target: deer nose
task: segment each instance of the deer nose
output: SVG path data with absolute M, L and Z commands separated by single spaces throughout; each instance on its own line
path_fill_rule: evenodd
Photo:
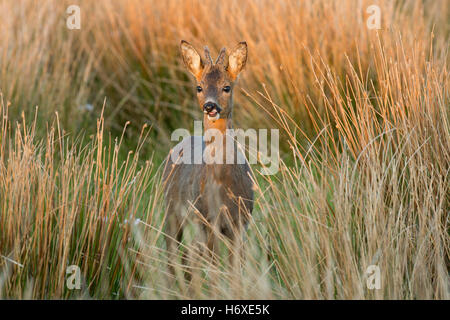
M 203 106 L 203 110 L 208 113 L 216 109 L 216 111 L 220 113 L 221 110 L 217 104 L 213 102 L 206 102 Z

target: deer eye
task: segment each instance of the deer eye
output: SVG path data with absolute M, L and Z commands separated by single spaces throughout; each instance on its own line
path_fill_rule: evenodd
M 229 92 L 231 91 L 231 87 L 229 86 L 225 86 L 223 89 L 223 91 L 228 93 Z
M 196 88 L 197 92 L 201 92 L 203 90 L 201 86 L 197 86 Z

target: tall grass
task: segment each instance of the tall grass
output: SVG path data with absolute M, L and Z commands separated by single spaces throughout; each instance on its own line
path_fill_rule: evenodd
M 332 72 L 315 74 L 325 103 L 327 117 L 316 119 L 325 125 L 305 151 L 296 133 L 302 129 L 281 106 L 275 105 L 268 91 L 259 95 L 272 106 L 270 111 L 262 104 L 262 109 L 275 114 L 275 120 L 289 137 L 292 165 L 283 162 L 277 175 L 258 179 L 256 208 L 243 250 L 244 256 L 239 267 L 224 260 L 220 266 L 214 265 L 189 243 L 181 243 L 180 247 L 193 252 L 191 260 L 198 265 L 193 271 L 197 276 L 190 286 L 182 281 L 170 291 L 161 290 L 164 284 L 157 281 L 165 276 L 164 265 L 154 255 L 155 245 L 147 241 L 150 250 L 145 257 L 151 271 L 148 275 L 150 284 L 143 297 L 160 298 L 179 297 L 222 298 L 362 299 L 368 298 L 411 299 L 449 298 L 448 258 L 449 254 L 449 211 L 450 127 L 448 121 L 448 90 L 443 84 L 448 83 L 448 73 L 445 67 L 428 66 L 419 77 L 418 69 L 402 56 L 394 62 L 387 62 L 383 48 L 379 47 L 379 60 L 373 71 L 376 77 L 384 80 L 383 85 L 376 89 L 372 81 L 364 79 L 355 66 L 348 65 L 353 70 L 343 82 Z M 367 284 L 368 268 L 371 264 L 380 267 L 382 283 L 381 290 L 369 290 Z M 170 257 L 169 261 L 182 270 L 176 257 Z M 308 107 L 314 114 L 318 110 L 312 103 Z
M 377 1 L 382 13 L 382 30 L 369 30 L 365 24 L 365 9 L 373 1 L 227 1 L 225 5 L 216 1 L 46 1 L 42 4 L 25 0 L 17 2 L 0 1 L 0 89 L 2 93 L 0 139 L 0 298 L 206 298 L 395 299 L 449 299 L 449 176 L 450 152 L 448 48 L 448 1 Z M 200 47 L 207 44 L 215 51 L 245 39 L 250 47 L 250 59 L 239 83 L 234 116 L 238 127 L 276 127 L 282 131 L 280 172 L 272 176 L 259 175 L 259 166 L 253 167 L 257 182 L 255 209 L 242 248 L 227 248 L 226 239 L 217 264 L 211 263 L 186 236 L 179 247 L 190 253 L 193 282 L 187 282 L 181 273 L 189 267 L 181 264 L 179 257 L 168 256 L 164 242 L 163 220 L 167 217 L 162 202 L 159 164 L 169 149 L 171 128 L 190 127 L 193 119 L 199 117 L 191 83 L 180 63 L 177 43 L 184 38 Z M 82 30 L 71 31 L 65 27 L 65 10 L 69 4 L 79 4 L 82 11 Z M 79 266 L 83 275 L 82 290 L 68 290 L 66 269 L 71 265 Z M 368 265 L 378 265 L 383 283 L 380 290 L 368 290 L 366 283 Z M 243 251 L 240 261 L 232 266 L 226 257 L 229 250 Z M 178 275 L 175 280 L 168 270 L 167 263 L 174 265 Z
M 66 137 L 60 126 L 58 116 L 49 129 L 45 139 L 39 140 L 35 138 L 36 120 L 27 123 L 25 118 L 13 128 L 8 118 L 8 107 L 2 104 L 2 112 L 0 168 L 1 185 L 0 190 L 0 243 L 1 253 L 0 298 L 71 297 L 67 284 L 66 273 L 70 265 L 81 267 L 85 279 L 83 297 L 98 296 L 123 297 L 133 266 L 128 265 L 128 250 L 134 247 L 130 231 L 138 220 L 148 216 L 152 209 L 146 205 L 153 195 L 148 194 L 153 166 L 151 160 L 139 165 L 140 147 L 134 152 L 130 152 L 124 161 L 120 161 L 118 154 L 123 140 L 106 136 L 102 117 L 97 121 L 97 133 L 91 136 L 89 144 L 81 145 L 78 137 Z
M 250 49 L 249 63 L 241 79 L 241 86 L 251 92 L 261 89 L 261 82 L 266 85 L 276 103 L 281 105 L 298 121 L 302 121 L 302 129 L 313 135 L 313 125 L 304 106 L 311 98 L 317 105 L 321 113 L 325 109 L 312 70 L 311 59 L 323 59 L 341 79 L 349 72 L 347 59 L 360 67 L 364 75 L 375 62 L 377 35 L 390 55 L 394 55 L 396 35 L 401 34 L 404 49 L 418 48 L 416 55 L 407 57 L 419 67 L 423 67 L 432 44 L 434 49 L 433 54 L 441 59 L 446 59 L 449 30 L 448 24 L 449 6 L 447 1 L 374 1 L 381 9 L 382 31 L 371 30 L 366 27 L 366 8 L 374 2 L 362 0 L 336 1 L 284 1 L 278 4 L 271 1 L 227 1 L 226 5 L 216 0 L 163 1 L 73 1 L 47 1 L 41 4 L 28 0 L 16 2 L 0 1 L 0 29 L 2 36 L 0 50 L 0 81 L 5 99 L 19 110 L 10 113 L 19 118 L 23 108 L 33 114 L 35 105 L 41 106 L 44 120 L 57 109 L 66 129 L 77 130 L 88 125 L 95 126 L 95 116 L 82 106 L 94 104 L 98 116 L 105 96 L 115 104 L 106 110 L 106 127 L 115 129 L 118 135 L 127 121 L 132 120 L 129 132 L 138 135 L 143 121 L 151 124 L 159 140 L 169 144 L 170 129 L 190 125 L 193 116 L 199 115 L 193 97 L 192 85 L 180 61 L 178 46 L 181 38 L 188 40 L 200 48 L 207 44 L 216 55 L 222 46 L 232 47 L 239 41 L 246 40 Z M 242 94 L 238 91 L 235 97 L 237 106 L 235 119 L 240 126 L 257 127 L 274 126 L 273 122 Z M 65 27 L 66 7 L 77 3 L 81 9 L 81 30 L 70 30 Z

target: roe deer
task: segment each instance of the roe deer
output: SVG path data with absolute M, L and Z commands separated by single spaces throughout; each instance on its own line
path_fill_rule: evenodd
M 232 99 L 235 80 L 246 64 L 247 56 L 247 43 L 241 42 L 227 55 L 225 47 L 221 50 L 216 62 L 212 61 L 208 48 L 205 46 L 205 58 L 201 57 L 192 45 L 183 40 L 181 44 L 181 52 L 185 66 L 195 77 L 197 84 L 196 88 L 198 101 L 203 113 L 203 123 L 205 136 L 190 136 L 179 143 L 169 154 L 163 176 L 166 205 L 166 235 L 167 249 L 170 255 L 177 256 L 178 245 L 181 241 L 184 226 L 187 220 L 200 222 L 199 245 L 205 245 L 210 253 L 217 252 L 217 243 L 218 235 L 223 235 L 234 243 L 240 237 L 242 229 L 246 226 L 253 207 L 253 183 L 248 163 L 236 144 L 235 140 L 227 135 L 232 126 L 232 114 L 233 108 Z M 217 162 L 205 161 L 208 157 L 205 153 L 214 141 L 214 147 L 208 151 L 213 155 L 221 149 L 223 157 Z M 244 161 L 225 161 L 226 155 L 232 153 Z M 190 153 L 190 163 L 179 161 L 184 152 Z M 208 131 L 215 131 L 221 133 L 212 139 L 206 138 Z M 194 158 L 200 154 L 200 161 L 195 162 Z M 186 257 L 183 257 L 183 264 L 186 264 Z M 177 153 L 174 158 L 173 153 Z

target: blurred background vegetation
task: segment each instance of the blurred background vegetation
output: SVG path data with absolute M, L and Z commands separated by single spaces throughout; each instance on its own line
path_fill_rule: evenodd
M 270 105 L 256 93 L 268 91 L 272 101 L 283 108 L 309 136 L 316 132 L 307 105 L 313 102 L 318 112 L 324 114 L 324 104 L 321 90 L 316 84 L 327 71 L 323 61 L 343 82 L 350 69 L 349 62 L 358 68 L 357 72 L 379 86 L 373 70 L 377 57 L 377 43 L 383 46 L 387 56 L 396 58 L 403 53 L 395 50 L 400 40 L 405 52 L 416 51 L 416 55 L 407 57 L 419 68 L 426 68 L 427 58 L 442 58 L 446 54 L 449 29 L 448 1 L 377 1 L 381 9 L 382 30 L 377 31 L 366 28 L 367 14 L 364 10 L 373 2 L 360 0 L 350 1 L 289 1 L 278 3 L 263 0 L 243 2 L 194 1 L 53 1 L 37 2 L 21 0 L 14 4 L 9 1 L 1 1 L 1 24 L 0 81 L 5 101 L 11 102 L 10 115 L 16 119 L 23 112 L 32 119 L 37 105 L 40 110 L 41 127 L 58 112 L 64 129 L 68 132 L 79 132 L 82 128 L 95 132 L 95 122 L 106 98 L 105 125 L 119 135 L 127 121 L 131 121 L 126 140 L 132 143 L 144 123 L 150 125 L 157 145 L 168 151 L 171 130 L 180 127 L 190 128 L 200 114 L 194 98 L 194 84 L 181 62 L 179 51 L 180 38 L 193 42 L 200 51 L 207 44 L 215 55 L 223 46 L 232 47 L 239 41 L 246 40 L 250 49 L 248 65 L 241 78 L 235 97 L 235 121 L 237 127 L 266 128 L 275 126 L 270 116 L 257 105 L 256 100 L 266 106 Z M 81 30 L 70 30 L 66 27 L 67 7 L 75 3 L 81 7 Z M 256 99 L 250 99 L 244 92 L 252 94 Z M 153 144 L 148 151 L 155 149 Z
M 253 277 L 241 278 L 241 297 L 337 298 L 366 297 L 388 298 L 449 297 L 448 286 L 448 181 L 449 159 L 448 94 L 449 2 L 445 0 L 400 1 L 336 0 L 299 1 L 131 0 L 66 0 L 60 1 L 0 0 L 0 90 L 2 94 L 3 134 L 1 138 L 0 254 L 26 267 L 4 273 L 0 281 L 0 296 L 15 297 L 69 297 L 71 293 L 64 289 L 64 272 L 68 257 L 83 264 L 85 277 L 91 280 L 88 297 L 139 297 L 129 290 L 132 279 L 144 280 L 137 267 L 112 249 L 131 247 L 140 252 L 135 242 L 129 243 L 130 230 L 122 228 L 123 220 L 139 216 L 151 230 L 160 226 L 160 195 L 157 169 L 172 145 L 169 137 L 174 128 L 189 128 L 202 116 L 195 99 L 195 84 L 183 66 L 178 49 L 182 38 L 201 48 L 207 44 L 215 57 L 223 46 L 228 48 L 245 39 L 249 47 L 249 60 L 235 91 L 234 124 L 240 128 L 280 128 L 282 172 L 266 180 L 258 176 L 260 184 L 256 214 L 258 224 L 253 233 L 253 255 L 248 267 Z M 375 258 L 386 262 L 385 276 L 397 277 L 383 293 L 366 293 L 359 284 L 362 276 L 352 278 L 351 270 L 363 275 L 363 267 Z M 345 222 L 340 230 L 352 240 L 349 248 L 329 230 L 303 224 L 305 215 L 330 227 Z M 230 297 L 229 284 L 214 289 L 201 282 L 195 297 Z M 81 7 L 81 30 L 69 30 L 66 26 L 67 6 L 75 4 Z M 381 8 L 381 30 L 367 29 L 367 6 L 374 4 Z M 70 248 L 64 251 L 64 237 L 59 240 L 58 231 L 67 229 L 66 220 L 56 217 L 72 217 L 76 223 L 68 228 Z M 373 229 L 366 219 L 377 219 L 388 211 L 400 215 Z M 181 286 L 177 294 L 164 290 L 144 297 L 187 297 Z M 109 262 L 103 267 L 87 261 L 87 251 Z M 380 258 L 380 242 L 387 238 L 393 249 Z M 157 248 L 163 246 L 156 235 L 141 235 Z M 270 277 L 264 285 L 248 288 L 249 283 L 264 276 Z M 405 254 L 403 262 L 388 264 L 400 251 Z M 52 231 L 55 239 L 40 243 L 42 234 Z M 99 216 L 116 222 L 92 224 Z M 300 265 L 290 266 L 288 255 L 297 257 Z M 27 169 L 36 170 L 19 178 L 13 174 Z M 417 233 L 406 231 L 417 220 Z M 153 260 L 152 271 L 163 267 Z M 264 228 L 269 238 L 257 237 Z M 407 233 L 404 244 L 396 235 Z M 46 211 L 56 215 L 47 220 Z M 141 188 L 131 181 L 141 181 Z M 305 271 L 315 277 L 305 278 Z

